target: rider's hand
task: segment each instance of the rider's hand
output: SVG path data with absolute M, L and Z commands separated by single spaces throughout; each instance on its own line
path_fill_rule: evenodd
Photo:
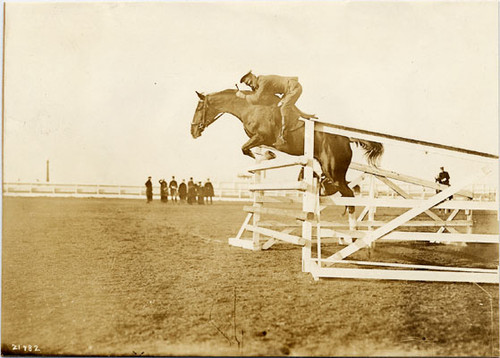
M 237 97 L 244 99 L 246 95 L 242 92 L 241 91 L 237 91 L 236 94 Z

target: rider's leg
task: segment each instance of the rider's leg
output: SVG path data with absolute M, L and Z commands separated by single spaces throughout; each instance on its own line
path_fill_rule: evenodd
M 286 144 L 285 136 L 287 132 L 287 128 L 286 127 L 290 112 L 293 111 L 293 107 L 300 96 L 302 92 L 302 87 L 299 82 L 294 81 L 289 84 L 289 92 L 285 93 L 281 101 L 282 104 L 280 108 L 281 117 L 282 121 L 282 125 L 281 130 L 275 145 L 281 145 Z
M 282 107 L 284 106 L 280 107 L 281 119 L 281 128 L 276 141 L 273 145 L 273 146 L 277 147 L 282 146 L 286 144 L 285 136 L 286 120 L 286 113 L 285 110 L 287 109 Z

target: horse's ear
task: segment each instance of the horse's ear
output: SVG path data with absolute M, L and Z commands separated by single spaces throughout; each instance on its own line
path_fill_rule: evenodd
M 202 94 L 197 91 L 195 91 L 198 96 L 200 100 L 204 100 L 205 99 L 205 95 Z

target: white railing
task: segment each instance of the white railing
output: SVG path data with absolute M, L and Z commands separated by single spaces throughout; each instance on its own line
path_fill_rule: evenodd
M 468 191 L 472 193 L 473 200 L 482 201 L 496 201 L 496 186 L 485 184 L 474 184 L 464 188 L 464 191 Z M 412 198 L 420 198 L 424 199 L 432 196 L 436 194 L 436 191 L 432 189 L 406 183 L 400 183 L 400 187 L 410 194 Z M 395 192 L 383 184 L 377 184 L 375 188 L 375 196 L 380 197 L 394 197 L 398 195 Z M 365 196 L 369 195 L 369 183 L 361 183 L 361 195 Z
M 3 196 L 22 196 L 75 197 L 97 197 L 145 199 L 145 186 L 118 185 L 98 184 L 69 184 L 37 183 L 7 182 L 3 184 Z M 249 183 L 243 182 L 213 182 L 215 194 L 214 199 L 223 200 L 250 200 L 250 194 L 248 190 Z M 153 198 L 160 198 L 160 187 L 153 185 Z
M 35 183 L 8 182 L 3 184 L 3 195 L 8 196 L 36 196 L 61 197 L 65 196 L 72 197 L 95 197 L 128 198 L 144 199 L 145 195 L 145 186 L 95 184 L 69 184 Z M 251 200 L 252 197 L 249 188 L 250 182 L 213 182 L 215 194 L 214 199 L 218 200 L 245 201 Z M 474 200 L 485 201 L 495 201 L 496 197 L 496 187 L 489 185 L 476 184 L 466 189 L 473 193 Z M 415 198 L 426 198 L 436 193 L 433 190 L 414 185 L 407 184 L 404 189 Z M 376 196 L 381 197 L 397 195 L 383 185 L 377 185 Z M 283 191 L 277 191 L 274 195 L 299 197 L 301 193 Z M 369 190 L 369 183 L 361 183 L 361 196 L 368 196 Z M 159 186 L 153 186 L 153 194 L 154 198 L 160 198 Z

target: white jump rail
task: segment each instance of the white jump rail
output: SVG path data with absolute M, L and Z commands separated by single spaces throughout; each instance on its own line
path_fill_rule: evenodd
M 321 206 L 314 193 L 306 191 L 304 197 L 304 207 L 308 206 L 308 210 L 314 207 L 316 222 L 311 222 L 308 228 L 304 222 L 303 237 L 306 241 L 303 250 L 303 271 L 311 273 L 315 279 L 328 278 L 382 279 L 397 280 L 499 283 L 498 267 L 494 269 L 452 267 L 352 260 L 347 258 L 361 250 L 367 250 L 377 241 L 420 241 L 492 243 L 498 244 L 498 235 L 472 234 L 472 210 L 489 210 L 498 212 L 498 202 L 479 202 L 471 201 L 472 193 L 463 189 L 489 174 L 497 163 L 498 155 L 385 134 L 336 125 L 315 120 L 306 120 L 306 131 L 317 131 L 389 144 L 405 145 L 412 148 L 441 154 L 445 153 L 460 157 L 471 157 L 484 164 L 481 171 L 450 186 L 443 186 L 418 178 L 354 163 L 350 168 L 372 177 L 372 183 L 376 179 L 385 184 L 403 199 L 374 198 L 373 192 L 368 198 L 349 198 L 334 196 L 321 200 Z M 321 210 L 330 204 L 344 206 L 364 206 L 363 211 L 357 219 L 352 215 L 348 224 L 340 222 L 325 222 L 320 219 Z M 393 180 L 431 188 L 440 192 L 428 198 L 419 200 L 414 199 Z M 430 233 L 395 231 L 399 228 L 410 225 L 419 226 L 418 221 L 410 221 L 423 213 L 430 217 L 429 227 L 439 227 L 439 231 Z M 409 209 L 392 220 L 384 221 L 375 221 L 374 216 L 377 207 L 384 207 Z M 331 242 L 331 238 L 338 239 L 349 244 L 328 257 L 322 258 L 322 244 Z M 444 220 L 431 209 L 453 209 L 452 213 Z M 454 220 L 460 210 L 465 210 L 466 220 Z M 309 184 L 308 188 L 313 187 L 314 182 L 311 176 L 305 176 L 304 181 Z M 312 257 L 312 242 L 316 243 L 316 257 Z M 306 141 L 306 154 L 314 144 Z M 465 224 L 467 232 L 463 233 L 456 230 Z M 316 230 L 315 240 L 311 240 L 313 224 Z M 368 214 L 368 222 L 363 224 L 363 220 Z M 348 230 L 342 230 L 341 226 L 348 226 Z M 360 266 L 369 266 L 373 268 L 357 268 Z M 329 225 L 335 229 L 323 229 Z M 368 228 L 360 231 L 359 227 Z

